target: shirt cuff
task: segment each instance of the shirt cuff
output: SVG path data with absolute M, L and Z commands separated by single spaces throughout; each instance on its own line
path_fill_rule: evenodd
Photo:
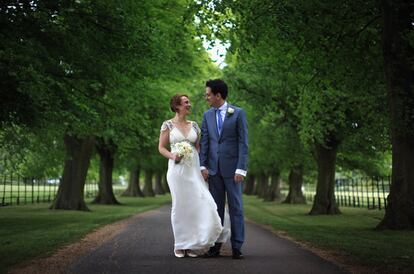
M 247 173 L 247 171 L 240 169 L 236 169 L 235 173 L 243 176 L 246 177 Z
M 202 171 L 206 169 L 208 169 L 204 166 L 201 166 L 200 169 Z

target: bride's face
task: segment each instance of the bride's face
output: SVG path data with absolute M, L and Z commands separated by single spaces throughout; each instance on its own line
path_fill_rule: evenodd
M 187 97 L 183 96 L 181 98 L 181 102 L 179 106 L 177 107 L 178 109 L 178 113 L 186 115 L 190 113 L 191 105 L 190 101 Z

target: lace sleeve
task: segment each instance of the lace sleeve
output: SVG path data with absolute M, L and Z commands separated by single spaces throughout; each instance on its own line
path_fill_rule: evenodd
M 192 122 L 193 127 L 195 130 L 198 136 L 199 134 L 200 136 L 201 131 L 197 123 L 196 122 Z
M 160 131 L 162 132 L 168 129 L 170 132 L 172 128 L 172 123 L 169 119 L 168 121 L 164 121 L 161 127 Z

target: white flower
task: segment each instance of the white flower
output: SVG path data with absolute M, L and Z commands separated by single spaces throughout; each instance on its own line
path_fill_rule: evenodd
M 173 151 L 179 156 L 183 158 L 184 162 L 190 163 L 193 156 L 193 147 L 190 143 L 186 141 L 182 141 L 175 144 L 174 143 Z
M 227 111 L 229 114 L 233 114 L 235 110 L 233 108 L 229 107 L 227 110 Z

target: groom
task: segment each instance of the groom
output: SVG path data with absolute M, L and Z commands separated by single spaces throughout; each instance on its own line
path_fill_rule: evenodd
M 206 81 L 206 86 L 205 97 L 208 103 L 212 108 L 204 113 L 201 131 L 202 136 L 201 139 L 200 162 L 202 174 L 205 180 L 209 182 L 209 189 L 217 205 L 219 215 L 223 225 L 224 216 L 225 200 L 227 195 L 231 225 L 231 242 L 233 254 L 233 259 L 242 259 L 241 247 L 244 241 L 244 223 L 242 197 L 242 184 L 247 171 L 248 139 L 246 115 L 243 109 L 231 105 L 226 102 L 226 98 L 228 93 L 228 88 L 225 82 L 219 79 Z M 218 257 L 220 254 L 221 243 L 217 243 L 203 256 L 209 258 L 214 257 Z

